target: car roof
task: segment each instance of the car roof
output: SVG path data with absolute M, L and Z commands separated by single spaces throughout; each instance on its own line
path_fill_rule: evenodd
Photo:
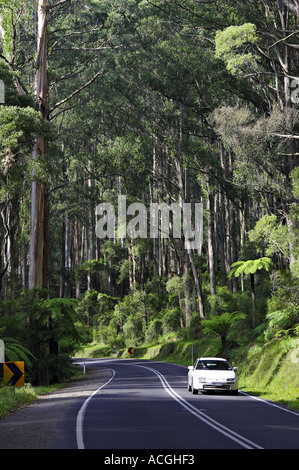
M 225 358 L 215 357 L 200 357 L 196 360 L 215 360 L 228 362 Z

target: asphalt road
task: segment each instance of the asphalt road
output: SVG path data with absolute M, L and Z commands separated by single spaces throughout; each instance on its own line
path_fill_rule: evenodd
M 130 359 L 126 360 L 114 360 L 84 360 L 87 368 L 92 367 L 93 372 L 83 380 L 59 392 L 47 395 L 36 403 L 0 421 L 0 449 L 97 449 L 110 450 L 110 459 L 116 458 L 114 450 L 160 449 L 179 450 L 222 449 L 299 449 L 299 414 L 240 392 L 238 396 L 230 396 L 219 393 L 211 395 L 193 395 L 187 391 L 187 368 L 173 364 Z

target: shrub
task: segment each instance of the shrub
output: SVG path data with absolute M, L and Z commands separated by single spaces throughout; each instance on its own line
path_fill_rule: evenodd
M 247 316 L 240 312 L 236 312 L 230 313 L 226 312 L 221 315 L 212 317 L 210 320 L 202 320 L 201 323 L 203 328 L 203 332 L 209 335 L 220 338 L 222 343 L 222 347 L 226 346 L 227 336 L 229 331 L 232 326 L 238 321 L 245 318 Z
M 0 310 L 0 328 L 2 323 L 7 326 L 7 334 L 11 339 L 7 351 L 13 359 L 25 360 L 27 355 L 26 377 L 33 383 L 46 385 L 69 377 L 71 372 L 70 359 L 81 346 L 91 340 L 88 328 L 81 322 L 80 316 L 76 309 L 77 302 L 72 299 L 62 299 L 58 298 L 48 299 L 48 290 L 34 289 L 22 292 L 19 298 L 7 304 L 2 304 Z M 30 359 L 32 367 L 28 369 Z M 10 321 L 12 317 L 15 321 Z
M 179 330 L 179 329 L 181 325 L 181 312 L 180 308 L 176 307 L 170 310 L 167 310 L 163 317 L 163 334 L 165 334 L 173 332 Z
M 146 342 L 151 343 L 149 342 L 156 341 L 163 333 L 163 324 L 162 320 L 156 319 L 152 321 L 151 321 L 149 326 L 146 332 L 146 339 L 145 337 Z
M 268 322 L 268 326 L 265 332 L 265 339 L 270 340 L 277 336 L 283 336 L 289 333 L 296 334 L 297 329 L 297 325 L 299 321 L 299 307 L 294 306 L 290 306 L 285 309 L 276 311 L 274 312 L 268 313 L 266 317 Z

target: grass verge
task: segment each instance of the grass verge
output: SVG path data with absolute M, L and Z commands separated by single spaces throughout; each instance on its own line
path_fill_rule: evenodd
M 30 404 L 37 400 L 39 396 L 47 394 L 61 389 L 65 387 L 69 382 L 64 382 L 51 385 L 34 387 L 30 384 L 26 384 L 22 387 L 13 387 L 6 384 L 0 385 L 0 419 L 15 411 L 20 409 L 25 406 Z M 75 368 L 73 379 L 70 379 L 70 382 L 78 379 L 84 375 Z

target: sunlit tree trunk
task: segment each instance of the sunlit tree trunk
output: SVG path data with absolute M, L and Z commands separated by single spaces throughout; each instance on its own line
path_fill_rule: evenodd
M 291 50 L 286 41 L 283 48 L 283 55 L 280 59 L 284 74 L 284 93 L 285 109 L 292 108 L 291 91 L 291 80 L 290 76 L 291 62 Z M 282 30 L 285 40 L 288 38 L 290 25 L 290 11 L 294 12 L 298 19 L 299 11 L 299 5 L 298 1 L 281 0 L 277 0 L 277 6 L 278 6 Z M 298 157 L 294 156 L 295 151 L 294 142 L 292 139 L 287 139 L 286 146 L 288 154 L 285 161 L 285 173 L 288 180 L 290 180 L 290 175 L 292 171 L 296 166 Z M 288 229 L 290 236 L 289 248 L 290 250 L 290 265 L 295 261 L 295 247 L 294 224 L 289 214 L 289 209 L 284 209 Z
M 30 254 L 29 289 L 47 287 L 48 241 L 48 211 L 47 190 L 44 184 L 38 181 L 34 171 L 33 178 L 31 200 L 31 221 Z M 40 111 L 44 119 L 48 119 L 48 42 L 47 19 L 47 0 L 36 0 L 36 18 L 37 40 L 37 53 L 36 66 L 35 87 L 34 92 L 36 109 Z M 34 161 L 45 158 L 47 150 L 46 138 L 39 136 L 35 140 L 32 156 Z
M 210 294 L 215 296 L 216 292 L 216 283 L 215 268 L 214 247 L 213 238 L 214 240 L 213 225 L 214 227 L 213 200 L 213 196 L 212 196 L 209 182 L 207 180 L 207 224 L 208 246 L 208 261 L 210 281 Z

